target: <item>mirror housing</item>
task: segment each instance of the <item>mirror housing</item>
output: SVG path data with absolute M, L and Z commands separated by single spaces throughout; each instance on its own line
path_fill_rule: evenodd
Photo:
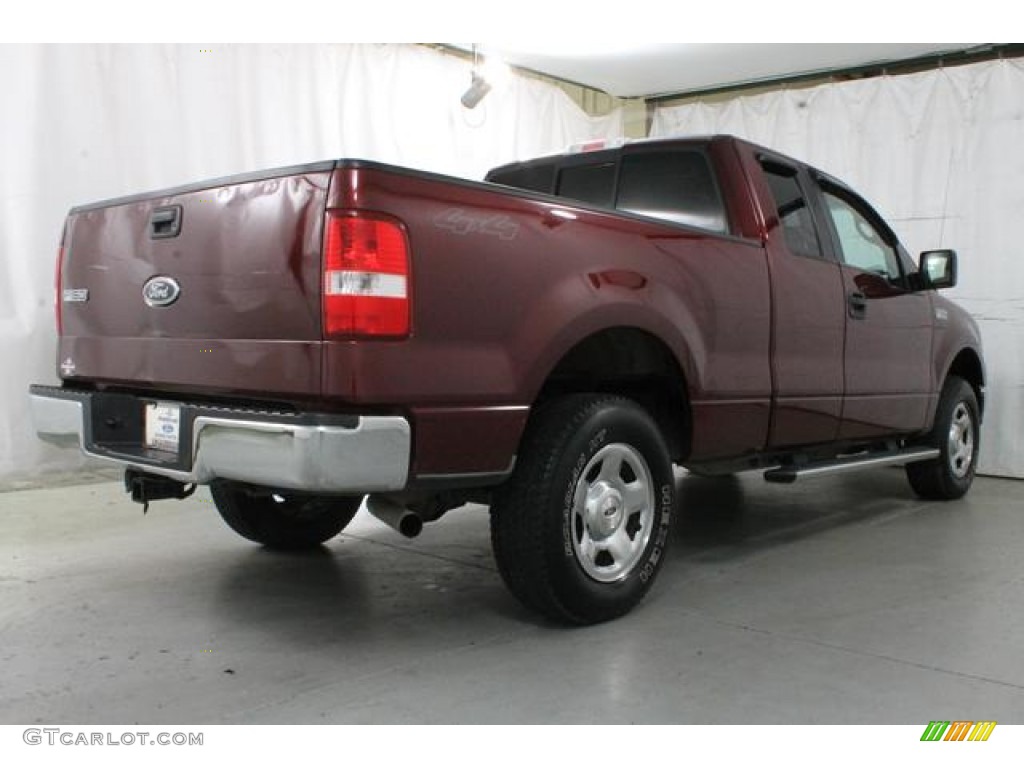
M 956 285 L 957 279 L 957 255 L 955 250 L 949 249 L 925 251 L 920 254 L 919 265 L 924 284 L 927 289 L 937 289 L 950 288 Z

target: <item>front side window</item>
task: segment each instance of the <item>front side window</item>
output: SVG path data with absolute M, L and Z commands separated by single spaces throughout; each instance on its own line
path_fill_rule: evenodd
M 817 258 L 822 258 L 821 246 L 807 200 L 797 180 L 795 171 L 781 167 L 764 164 L 765 177 L 771 190 L 784 239 L 790 252 L 794 255 Z
M 824 191 L 824 198 L 828 212 L 834 226 L 839 243 L 841 260 L 847 265 L 883 277 L 892 282 L 899 282 L 902 278 L 896 249 L 888 243 L 879 230 L 866 216 L 848 201 L 829 191 Z

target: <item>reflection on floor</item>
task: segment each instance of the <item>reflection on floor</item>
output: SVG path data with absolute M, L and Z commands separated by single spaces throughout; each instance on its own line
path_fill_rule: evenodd
M 506 593 L 492 564 L 486 508 L 470 506 L 452 513 L 410 543 L 361 512 L 347 532 L 311 555 L 270 553 L 235 536 L 221 523 L 204 489 L 185 502 L 160 502 L 144 517 L 115 481 L 0 493 L 0 723 L 404 722 L 926 723 L 937 718 L 1024 722 L 1024 567 L 1024 483 L 982 478 L 962 502 L 930 503 L 914 499 L 900 471 L 886 469 L 772 487 L 754 475 L 713 479 L 679 474 L 680 503 L 671 555 L 649 598 L 627 618 L 597 627 L 570 630 L 533 618 Z

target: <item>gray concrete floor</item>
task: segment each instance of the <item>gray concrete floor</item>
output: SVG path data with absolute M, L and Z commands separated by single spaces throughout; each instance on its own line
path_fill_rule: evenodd
M 204 489 L 187 502 L 158 502 L 145 517 L 113 481 L 0 493 L 0 723 L 351 723 L 384 722 L 926 723 L 939 718 L 1024 723 L 1024 482 L 983 478 L 964 501 L 943 504 L 916 501 L 899 470 L 879 471 L 811 480 L 785 487 L 767 485 L 756 475 L 717 480 L 680 476 L 681 507 L 671 556 L 648 599 L 628 617 L 596 628 L 567 629 L 533 618 L 504 591 L 489 551 L 487 514 L 480 506 L 456 511 L 409 543 L 362 512 L 345 533 L 312 555 L 273 554 L 238 538 L 222 524 Z

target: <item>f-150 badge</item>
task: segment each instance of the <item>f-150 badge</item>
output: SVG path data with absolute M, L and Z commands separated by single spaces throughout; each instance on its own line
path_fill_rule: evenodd
M 147 281 L 143 288 L 143 297 L 146 304 L 152 307 L 161 307 L 171 305 L 178 299 L 181 289 L 176 280 L 167 276 L 154 276 Z

